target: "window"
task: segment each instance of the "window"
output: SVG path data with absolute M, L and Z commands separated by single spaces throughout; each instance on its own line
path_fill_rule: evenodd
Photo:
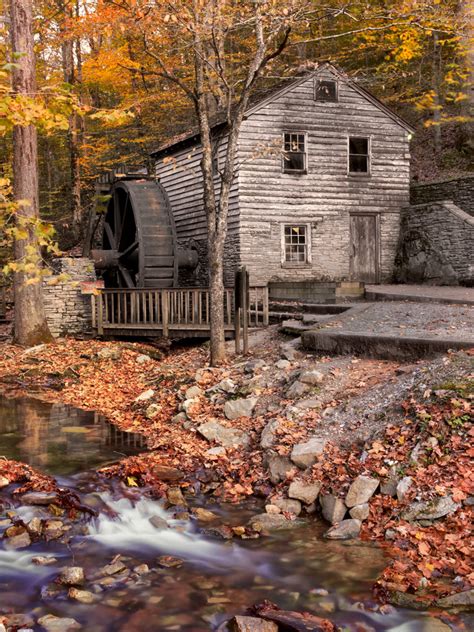
M 328 80 L 316 80 L 315 87 L 315 97 L 316 101 L 331 102 L 337 102 L 338 100 L 337 84 L 336 81 Z
M 310 262 L 309 240 L 309 226 L 304 224 L 302 225 L 284 225 L 283 230 L 283 263 L 296 264 L 304 264 Z
M 368 174 L 370 165 L 369 156 L 369 139 L 365 137 L 349 137 L 349 173 L 356 174 L 358 173 L 363 174 Z
M 283 154 L 283 171 L 286 173 L 306 173 L 306 139 L 304 133 L 284 133 Z

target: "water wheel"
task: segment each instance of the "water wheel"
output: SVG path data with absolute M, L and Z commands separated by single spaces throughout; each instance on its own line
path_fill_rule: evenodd
M 106 287 L 140 288 L 163 288 L 175 286 L 177 282 L 178 256 L 174 223 L 166 193 L 161 185 L 152 179 L 139 179 L 137 180 L 119 180 L 113 184 L 110 193 L 111 197 L 106 212 L 103 226 L 102 249 L 93 251 L 92 256 L 98 269 L 102 269 L 102 273 Z

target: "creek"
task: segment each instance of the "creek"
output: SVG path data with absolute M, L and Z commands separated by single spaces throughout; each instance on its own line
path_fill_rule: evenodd
M 70 530 L 67 544 L 62 539 L 40 540 L 21 550 L 6 550 L 0 540 L 0 613 L 30 613 L 35 621 L 46 614 L 74 618 L 89 632 L 124 631 L 128 632 L 163 631 L 203 632 L 216 629 L 233 614 L 242 613 L 250 606 L 267 599 L 288 610 L 309 611 L 319 616 L 329 618 L 346 630 L 369 630 L 399 632 L 430 632 L 442 624 L 427 614 L 389 607 L 381 611 L 371 599 L 371 586 L 384 565 L 383 553 L 376 545 L 358 540 L 341 542 L 323 540 L 322 535 L 327 526 L 314 519 L 303 526 L 257 539 L 225 541 L 216 537 L 208 525 L 202 525 L 192 518 L 164 507 L 162 502 L 147 495 L 147 490 L 131 489 L 97 475 L 93 468 L 143 449 L 142 437 L 120 433 L 98 415 L 57 404 L 47 404 L 31 399 L 9 400 L 0 398 L 0 456 L 19 459 L 55 476 L 61 486 L 77 494 L 81 502 L 97 511 L 97 517 L 71 523 L 65 514 L 57 516 Z M 264 510 L 258 501 L 239 505 L 218 504 L 205 497 L 191 497 L 188 501 L 191 507 L 203 507 L 217 514 L 217 525 L 240 526 L 251 516 Z M 48 506 L 22 505 L 11 493 L 12 485 L 0 492 L 0 534 L 9 526 L 12 514 L 25 522 L 35 517 L 46 520 L 52 517 Z M 93 593 L 93 603 L 79 603 L 69 598 L 66 589 L 55 581 L 63 568 L 68 566 L 83 567 L 87 581 L 83 589 Z M 39 565 L 33 562 L 39 556 L 50 557 L 51 564 Z M 111 573 L 110 563 L 118 563 L 118 571 Z

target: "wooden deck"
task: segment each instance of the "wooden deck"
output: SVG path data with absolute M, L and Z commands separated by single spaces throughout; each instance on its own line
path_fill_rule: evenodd
M 105 289 L 92 296 L 92 323 L 94 331 L 100 336 L 154 337 L 177 338 L 187 337 L 206 338 L 210 332 L 210 293 L 208 289 L 198 288 L 179 288 L 175 289 Z M 248 315 L 249 325 L 255 327 L 268 325 L 269 317 L 268 288 L 263 286 L 250 288 Z M 235 301 L 233 289 L 225 289 L 224 302 L 225 331 L 228 336 L 233 336 L 235 331 Z

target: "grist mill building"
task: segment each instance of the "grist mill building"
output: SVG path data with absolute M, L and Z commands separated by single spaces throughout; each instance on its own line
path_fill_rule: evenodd
M 226 282 L 231 283 L 235 267 L 246 265 L 253 284 L 266 284 L 272 281 L 345 281 L 380 282 L 392 279 L 398 239 L 401 208 L 409 204 L 411 127 L 377 99 L 330 63 L 323 63 L 314 70 L 290 79 L 257 100 L 249 107 L 242 125 L 238 151 L 238 163 L 231 195 L 226 256 Z M 206 284 L 206 220 L 202 203 L 201 151 L 199 135 L 191 132 L 161 146 L 153 154 L 156 164 L 156 176 L 167 193 L 180 247 L 197 249 L 199 255 L 199 266 L 179 279 L 181 284 Z M 218 167 L 223 162 L 226 141 L 224 124 L 217 124 L 213 129 L 215 144 L 216 192 L 219 186 Z

